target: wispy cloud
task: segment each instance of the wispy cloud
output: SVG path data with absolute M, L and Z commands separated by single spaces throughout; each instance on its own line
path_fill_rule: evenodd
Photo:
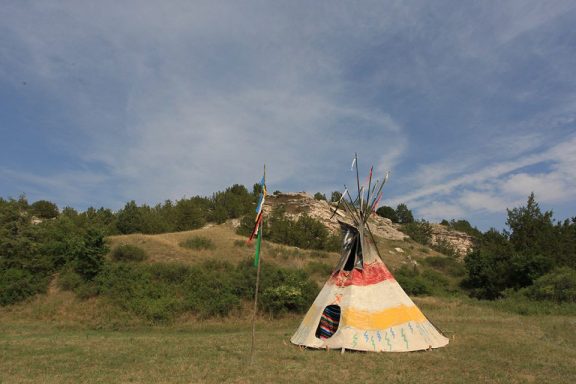
M 572 46 L 576 8 L 572 1 L 520 1 L 499 3 L 446 1 L 409 3 L 394 1 L 276 3 L 253 1 L 100 2 L 93 4 L 62 2 L 10 2 L 0 8 L 0 127 L 8 148 L 0 154 L 2 194 L 25 192 L 67 204 L 89 205 L 94 200 L 116 207 L 130 198 L 149 203 L 212 192 L 235 183 L 250 185 L 257 180 L 263 163 L 267 164 L 271 189 L 321 191 L 341 190 L 348 177 L 349 160 L 358 151 L 364 172 L 373 162 L 378 175 L 392 171 L 386 194 L 394 199 L 382 203 L 406 202 L 426 217 L 459 215 L 471 217 L 478 212 L 490 212 L 515 203 L 533 190 L 546 202 L 566 202 L 573 198 L 572 144 L 576 112 L 576 81 L 572 75 L 576 55 Z M 30 146 L 30 157 L 23 157 L 19 142 Z
M 451 171 L 444 174 L 431 186 L 427 184 L 414 192 L 403 196 L 396 200 L 407 202 L 422 215 L 432 219 L 446 218 L 455 215 L 464 216 L 474 212 L 502 212 L 525 201 L 529 193 L 534 192 L 539 200 L 545 204 L 564 203 L 576 199 L 576 137 L 570 136 L 563 143 L 555 145 L 539 153 L 524 154 L 511 161 L 495 163 L 470 173 L 451 177 Z M 523 170 L 529 167 L 542 170 L 539 172 L 527 172 Z

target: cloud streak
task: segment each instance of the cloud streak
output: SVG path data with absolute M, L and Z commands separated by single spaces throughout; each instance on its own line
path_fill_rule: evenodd
M 9 146 L 0 156 L 2 194 L 30 193 L 32 198 L 48 198 L 61 204 L 121 206 L 127 200 L 152 203 L 199 194 L 208 194 L 237 182 L 248 186 L 257 181 L 264 161 L 268 165 L 270 189 L 331 192 L 350 182 L 349 161 L 356 151 L 364 173 L 373 162 L 379 175 L 392 171 L 383 203 L 405 202 L 427 217 L 493 213 L 519 201 L 533 189 L 546 202 L 572 207 L 572 150 L 561 142 L 572 144 L 576 112 L 576 82 L 572 75 L 576 55 L 569 42 L 575 34 L 576 8 L 571 1 L 486 3 L 463 4 L 453 1 L 404 3 L 397 1 L 269 3 L 256 1 L 212 2 L 207 1 L 123 2 L 102 1 L 97 4 L 11 2 L 0 9 L 0 129 Z
M 576 136 L 570 136 L 562 143 L 554 145 L 542 152 L 521 155 L 515 160 L 495 163 L 473 172 L 451 177 L 451 171 L 441 172 L 432 176 L 438 176 L 435 185 L 428 185 L 400 198 L 396 202 L 402 201 L 417 209 L 422 215 L 435 219 L 458 216 L 463 216 L 471 211 L 496 213 L 523 203 L 530 192 L 534 192 L 541 202 L 549 204 L 572 202 L 576 197 Z M 541 172 L 528 172 L 527 169 L 541 168 Z M 436 169 L 441 167 L 431 167 Z

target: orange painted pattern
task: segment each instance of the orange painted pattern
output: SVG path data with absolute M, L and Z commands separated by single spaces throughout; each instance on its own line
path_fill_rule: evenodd
M 341 326 L 349 326 L 360 329 L 369 330 L 382 330 L 408 322 L 424 322 L 428 320 L 416 306 L 408 306 L 402 306 L 391 308 L 385 310 L 374 312 L 359 310 L 352 308 L 344 308 L 342 314 Z

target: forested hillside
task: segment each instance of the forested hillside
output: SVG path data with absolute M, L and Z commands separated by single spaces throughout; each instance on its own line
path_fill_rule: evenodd
M 101 297 L 131 313 L 151 321 L 170 320 L 183 313 L 191 313 L 201 317 L 222 316 L 241 310 L 243 302 L 252 298 L 254 273 L 249 260 L 253 250 L 244 243 L 252 225 L 259 184 L 250 192 L 243 186 L 235 185 L 210 197 L 195 197 L 165 202 L 154 207 L 128 202 L 118 213 L 105 208 L 90 208 L 83 212 L 68 208 L 60 209 L 49 201 L 28 202 L 24 197 L 17 199 L 0 199 L 0 306 L 8 306 L 47 291 L 50 283 L 55 281 L 60 289 L 70 291 L 82 299 Z M 490 300 L 503 298 L 538 303 L 576 303 L 576 218 L 556 222 L 551 212 L 542 212 L 532 193 L 526 205 L 508 210 L 507 230 L 491 229 L 483 234 L 465 220 L 446 220 L 442 223 L 446 228 L 457 227 L 475 238 L 474 250 L 464 257 L 450 248 L 450 244 L 432 240 L 431 224 L 423 220 L 415 220 L 405 204 L 392 211 L 405 222 L 398 224 L 412 239 L 392 241 L 379 238 L 378 247 L 400 283 L 410 295 L 469 296 Z M 289 311 L 299 312 L 306 309 L 317 292 L 318 285 L 330 272 L 339 247 L 339 239 L 319 221 L 305 214 L 291 221 L 285 214 L 285 207 L 279 206 L 274 209 L 266 220 L 267 241 L 295 248 L 268 245 L 269 257 L 264 266 L 266 272 L 261 299 L 262 309 L 277 314 Z M 175 242 L 164 236 L 144 238 L 140 236 L 198 229 L 209 223 L 218 226 L 230 219 L 238 219 L 239 228 L 222 227 L 206 238 L 207 231 L 192 235 L 171 235 Z M 379 211 L 389 216 L 389 209 Z

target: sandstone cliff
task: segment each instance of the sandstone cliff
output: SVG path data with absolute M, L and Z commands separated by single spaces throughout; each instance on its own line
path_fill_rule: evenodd
M 265 214 L 270 214 L 271 210 L 282 205 L 286 208 L 286 215 L 292 219 L 296 219 L 303 214 L 305 214 L 321 222 L 333 233 L 337 233 L 340 229 L 337 219 L 338 220 L 350 223 L 352 222 L 343 209 L 339 209 L 336 215 L 331 219 L 330 218 L 335 207 L 326 201 L 322 200 L 316 200 L 310 195 L 304 192 L 296 193 L 282 193 L 275 195 L 267 195 L 264 207 Z M 370 219 L 368 223 L 374 235 L 385 239 L 394 240 L 403 240 L 409 236 L 399 231 L 398 226 L 387 219 L 374 214 Z
M 473 249 L 474 245 L 474 238 L 466 233 L 449 229 L 445 226 L 438 224 L 431 224 L 432 228 L 432 237 L 431 241 L 432 245 L 438 245 L 439 243 L 446 242 L 454 249 L 459 256 L 463 257 Z
M 268 195 L 264 207 L 265 214 L 269 215 L 273 209 L 282 206 L 285 208 L 287 216 L 292 219 L 296 219 L 302 215 L 305 214 L 321 222 L 333 233 L 338 233 L 339 229 L 338 220 L 351 223 L 351 220 L 343 209 L 339 209 L 337 213 L 331 218 L 335 206 L 326 201 L 314 199 L 311 195 L 305 192 L 298 192 L 296 193 L 280 193 L 276 195 Z M 448 229 L 444 226 L 437 224 L 431 224 L 432 228 L 432 245 L 436 245 L 444 242 L 454 249 L 458 255 L 463 256 L 467 254 L 473 247 L 474 241 L 473 237 L 465 233 Z M 399 230 L 400 225 L 392 223 L 391 220 L 373 214 L 369 220 L 369 225 L 374 235 L 389 240 L 402 240 L 410 237 Z

